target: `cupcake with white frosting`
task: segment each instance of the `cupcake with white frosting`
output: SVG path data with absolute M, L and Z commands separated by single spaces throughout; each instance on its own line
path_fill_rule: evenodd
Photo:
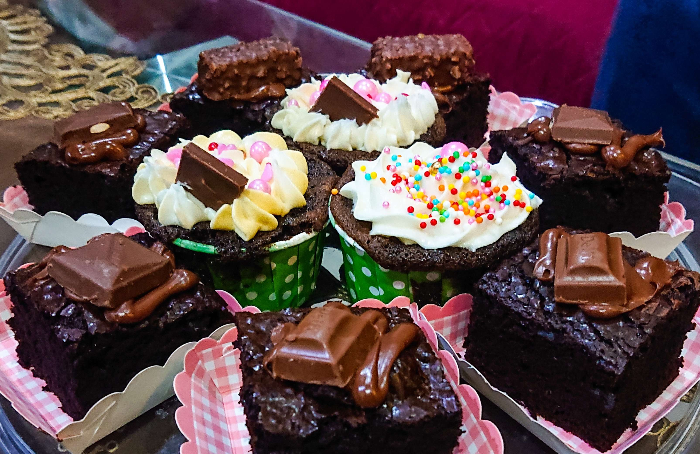
M 166 151 L 154 150 L 139 167 L 135 176 L 132 194 L 137 204 L 137 217 L 151 234 L 160 240 L 174 245 L 176 256 L 201 273 L 210 275 L 216 288 L 228 290 L 244 304 L 253 304 L 263 309 L 278 309 L 301 304 L 314 289 L 323 247 L 321 231 L 328 220 L 327 203 L 336 178 L 331 168 L 321 160 L 305 158 L 301 152 L 288 149 L 284 140 L 277 134 L 261 132 L 241 138 L 234 131 L 224 130 L 208 136 L 197 136 L 190 141 L 183 141 Z M 199 159 L 194 163 L 191 153 L 194 149 Z M 233 182 L 228 179 L 231 175 L 238 179 Z
M 381 83 L 358 74 L 327 75 L 324 79 L 302 84 L 298 87 L 286 90 L 287 95 L 281 102 L 281 109 L 270 119 L 273 131 L 284 136 L 290 148 L 298 149 L 309 155 L 316 155 L 331 165 L 337 172 L 342 173 L 350 163 L 360 159 L 374 159 L 385 147 L 408 146 L 419 140 L 435 145 L 441 144 L 445 136 L 445 125 L 434 96 L 428 86 L 415 84 L 410 78 L 410 73 L 399 70 L 394 78 Z M 332 78 L 337 79 L 367 102 L 374 113 L 369 121 L 363 121 L 350 115 L 341 118 L 316 107 Z M 339 104 L 345 103 L 336 99 L 334 103 Z
M 331 221 L 340 235 L 345 261 L 345 279 L 353 300 L 377 296 L 387 301 L 396 296 L 407 296 L 422 304 L 441 304 L 455 294 L 470 290 L 470 285 L 493 264 L 521 249 L 535 237 L 539 225 L 537 209 L 542 200 L 525 188 L 515 176 L 515 164 L 506 155 L 498 164 L 490 164 L 479 149 L 470 149 L 460 142 L 451 142 L 438 149 L 420 141 L 408 148 L 388 147 L 374 161 L 355 161 L 337 183 L 341 191 L 331 199 Z

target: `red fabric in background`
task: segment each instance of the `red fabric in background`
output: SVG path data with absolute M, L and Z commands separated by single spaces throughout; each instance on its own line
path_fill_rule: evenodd
M 617 0 L 350 0 L 311 1 L 295 0 L 264 0 L 268 3 L 370 42 L 381 36 L 392 35 L 397 36 L 421 33 L 462 33 L 473 44 L 478 70 L 490 73 L 494 84 L 501 91 L 512 91 L 522 96 L 537 97 L 559 103 L 589 106 L 600 62 L 609 33 Z

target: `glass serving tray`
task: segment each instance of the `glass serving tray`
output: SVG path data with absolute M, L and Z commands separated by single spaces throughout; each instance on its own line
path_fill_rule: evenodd
M 273 34 L 288 38 L 301 48 L 305 63 L 318 72 L 337 72 L 352 71 L 362 67 L 369 57 L 370 44 L 344 34 L 253 0 L 186 0 L 189 7 L 198 6 L 200 14 L 218 18 L 215 22 L 196 20 L 189 22 L 186 31 L 176 27 L 160 29 L 132 40 L 123 36 L 134 30 L 121 30 L 114 24 L 110 25 L 89 8 L 90 0 L 37 0 L 41 7 L 53 20 L 83 42 L 90 51 L 108 49 L 125 51 L 150 58 L 139 82 L 153 84 L 165 93 L 187 83 L 196 70 L 196 56 L 201 49 L 229 44 L 237 39 L 252 40 Z M 86 450 L 86 454 L 120 453 L 127 454 L 176 454 L 184 440 L 175 423 L 174 414 L 180 404 L 174 396 Z M 700 453 L 700 394 L 695 386 L 677 407 L 654 427 L 652 431 L 626 452 L 630 454 L 683 454 Z M 66 451 L 53 438 L 35 428 L 16 413 L 5 399 L 0 396 L 0 453 L 17 454 L 61 453 Z M 506 454 L 549 454 L 553 451 L 499 408 L 482 397 L 483 417 L 495 423 L 503 436 Z M 669 155 L 665 155 L 674 174 L 668 187 L 672 200 L 683 202 L 688 212 L 688 218 L 700 220 L 700 167 Z M 0 227 L 0 241 L 9 245 L 0 257 L 0 275 L 26 262 L 38 261 L 49 249 L 28 244 L 3 223 Z M 318 287 L 309 304 L 333 297 L 344 297 L 344 291 L 339 280 L 342 255 L 331 237 L 324 254 L 324 270 L 318 280 Z M 689 268 L 699 270 L 700 234 L 691 234 L 672 256 Z M 137 11 L 145 5 L 139 0 L 122 0 L 119 7 L 126 11 Z M 162 3 L 164 8 L 172 4 L 156 1 L 149 4 L 148 12 L 152 20 L 159 13 L 152 6 Z M 544 114 L 553 107 L 549 102 L 534 100 Z M 9 167 L 16 158 L 0 154 L 1 163 Z M 194 47 L 175 52 L 170 51 L 188 46 Z M 163 23 L 172 18 L 163 14 Z M 256 20 L 239 20 L 250 16 Z M 3 188 L 12 183 L 3 181 Z

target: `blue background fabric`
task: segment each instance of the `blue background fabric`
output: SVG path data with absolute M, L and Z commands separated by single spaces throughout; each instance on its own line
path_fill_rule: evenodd
M 665 151 L 700 164 L 700 0 L 620 0 L 616 17 L 603 59 L 592 101 L 592 107 L 609 111 L 613 118 L 619 118 L 627 128 L 637 133 L 650 134 L 662 125 L 666 146 Z

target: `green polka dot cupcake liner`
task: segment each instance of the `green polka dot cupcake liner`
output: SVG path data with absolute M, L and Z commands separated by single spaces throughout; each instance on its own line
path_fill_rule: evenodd
M 274 311 L 302 305 L 310 296 L 315 289 L 322 259 L 325 236 L 325 228 L 322 232 L 302 233 L 288 240 L 275 243 L 271 246 L 267 256 L 242 262 L 222 262 L 215 259 L 216 249 L 212 246 L 180 239 L 174 241 L 174 245 L 212 256 L 206 262 L 215 288 L 231 293 L 242 306 L 253 305 L 264 311 Z
M 353 303 L 368 298 L 375 298 L 388 303 L 397 296 L 405 296 L 420 304 L 428 299 L 432 302 L 438 301 L 443 304 L 452 297 L 467 290 L 461 283 L 462 279 L 437 271 L 416 271 L 402 272 L 386 269 L 373 260 L 365 250 L 361 247 L 345 232 L 337 225 L 331 214 L 330 221 L 339 235 L 343 257 L 344 283 Z

